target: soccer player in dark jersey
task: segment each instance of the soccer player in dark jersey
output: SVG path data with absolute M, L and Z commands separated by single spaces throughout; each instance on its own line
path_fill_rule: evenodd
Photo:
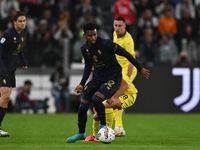
M 14 26 L 8 29 L 4 32 L 0 38 L 0 96 L 1 94 L 0 101 L 0 137 L 3 137 L 10 136 L 10 134 L 6 132 L 1 129 L 1 124 L 6 113 L 8 104 L 10 100 L 10 96 L 12 91 L 12 88 L 15 87 L 15 72 L 17 67 L 18 57 L 20 58 L 23 64 L 23 69 L 26 70 L 27 68 L 27 64 L 23 53 L 21 49 L 23 40 L 24 40 L 25 35 L 25 31 L 22 29 L 25 29 L 26 23 L 26 17 L 25 13 L 21 11 L 16 11 L 13 17 L 13 20 Z
M 79 132 L 73 136 L 68 138 L 66 142 L 72 143 L 78 140 L 82 140 L 86 138 L 85 130 L 87 119 L 87 111 L 91 103 L 93 104 L 97 113 L 100 123 L 99 130 L 103 127 L 107 126 L 105 118 L 105 107 L 102 101 L 111 97 L 119 88 L 121 84 L 122 78 L 122 69 L 117 60 L 114 54 L 117 54 L 125 57 L 137 68 L 141 75 L 148 79 L 149 75 L 149 70 L 142 68 L 135 58 L 129 53 L 124 49 L 117 44 L 112 42 L 111 40 L 105 39 L 97 36 L 97 32 L 96 27 L 94 23 L 88 23 L 83 26 L 84 34 L 85 39 L 86 37 L 86 42 L 83 43 L 81 47 L 81 51 L 85 61 L 85 66 L 83 76 L 80 84 L 76 87 L 74 91 L 78 93 L 83 92 L 83 96 L 78 110 L 78 122 Z M 92 66 L 94 66 L 93 76 L 92 80 L 85 84 L 92 70 Z

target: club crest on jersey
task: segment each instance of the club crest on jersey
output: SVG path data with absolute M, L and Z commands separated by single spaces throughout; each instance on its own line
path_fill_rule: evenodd
M 6 84 L 6 80 L 4 78 L 3 83 Z
M 89 52 L 88 48 L 87 50 L 86 48 L 86 52 Z
M 98 60 L 97 56 L 94 55 L 93 58 L 94 62 L 98 62 Z
M 101 51 L 99 50 L 98 51 L 98 52 L 101 56 Z
M 4 39 L 3 37 L 0 42 L 2 44 L 6 41 L 5 37 Z

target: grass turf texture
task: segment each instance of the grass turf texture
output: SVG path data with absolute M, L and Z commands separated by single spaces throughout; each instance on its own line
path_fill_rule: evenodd
M 77 124 L 77 114 L 38 114 L 34 115 L 26 114 L 25 115 L 19 114 L 7 114 L 2 125 L 3 129 L 11 134 L 11 136 L 6 138 L 0 137 L 0 150 L 65 150 L 101 150 L 105 149 L 112 150 L 159 150 L 200 150 L 200 114 L 124 114 L 123 119 L 124 127 L 126 131 L 126 137 L 116 137 L 114 141 L 110 144 L 97 143 L 92 141 L 88 142 L 78 141 L 74 143 L 66 143 L 66 139 L 71 136 L 77 133 L 78 129 Z M 88 120 L 86 130 L 87 135 L 92 134 L 92 115 L 88 115 Z

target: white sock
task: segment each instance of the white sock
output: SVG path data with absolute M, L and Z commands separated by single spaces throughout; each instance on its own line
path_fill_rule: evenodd
M 116 127 L 115 128 L 114 130 L 123 130 L 123 127 L 118 126 Z

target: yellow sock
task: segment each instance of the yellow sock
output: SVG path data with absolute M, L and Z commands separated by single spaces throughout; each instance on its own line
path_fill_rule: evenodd
M 107 108 L 105 109 L 106 117 L 106 122 L 108 126 L 108 127 L 112 128 L 113 120 L 114 115 L 113 112 L 113 108 Z
M 100 121 L 97 121 L 93 119 L 93 136 L 96 136 L 100 125 Z
M 123 127 L 122 120 L 123 109 L 119 110 L 114 112 L 115 123 L 115 127 L 119 126 L 122 127 Z

